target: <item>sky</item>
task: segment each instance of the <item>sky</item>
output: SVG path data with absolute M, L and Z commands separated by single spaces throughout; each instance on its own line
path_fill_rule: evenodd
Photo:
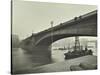
M 13 0 L 12 5 L 12 34 L 14 34 L 18 35 L 20 39 L 22 39 L 26 38 L 32 34 L 33 33 L 37 33 L 51 27 L 50 22 L 53 21 L 54 21 L 54 25 L 52 26 L 55 26 L 59 24 L 67 21 L 72 19 L 77 16 L 83 15 L 92 11 L 97 10 L 97 6 L 93 5 L 83 5 L 79 4 L 81 5 L 77 4 L 79 5 L 73 4 L 55 3 L 39 2 L 29 1 L 17 0 Z

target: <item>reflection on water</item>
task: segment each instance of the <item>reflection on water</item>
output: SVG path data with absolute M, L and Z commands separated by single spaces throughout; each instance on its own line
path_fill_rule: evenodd
M 26 74 L 29 70 L 30 71 L 35 67 L 45 64 L 45 63 L 42 62 L 44 61 L 38 60 L 40 57 L 34 55 L 26 52 L 26 51 L 20 48 L 13 48 L 12 51 L 12 71 L 15 73 L 20 73 L 24 71 L 24 74 L 26 70 Z
M 37 60 L 41 58 L 39 57 L 34 55 L 26 52 L 26 51 L 20 48 L 13 48 L 12 51 L 12 69 L 14 73 L 20 73 L 24 71 L 24 74 L 26 72 L 27 74 L 27 72 L 32 70 L 33 68 L 38 66 L 46 64 L 43 62 L 45 61 Z M 64 53 L 65 52 L 61 51 L 56 50 L 58 51 L 53 51 L 52 54 L 52 60 L 53 62 L 52 63 L 63 61 L 64 61 Z

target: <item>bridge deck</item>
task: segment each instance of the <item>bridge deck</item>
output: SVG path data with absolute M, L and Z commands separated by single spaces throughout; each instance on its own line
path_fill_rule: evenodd
M 65 25 L 69 25 L 71 23 L 75 23 L 75 18 L 72 19 L 66 22 L 62 23 L 60 23 L 60 24 L 55 26 L 55 27 L 49 28 L 45 30 L 38 32 L 36 35 L 46 32 L 51 31 L 52 28 L 54 29 L 52 30 L 55 30 L 65 26 Z M 96 10 L 94 11 L 93 11 L 89 13 L 82 15 L 80 15 L 79 17 L 75 17 L 77 18 L 77 21 L 79 21 L 90 17 L 97 14 L 97 10 Z M 81 16 L 81 20 L 80 18 Z

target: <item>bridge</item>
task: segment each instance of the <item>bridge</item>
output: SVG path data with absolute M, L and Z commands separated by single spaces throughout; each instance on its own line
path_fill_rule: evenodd
M 77 36 L 92 36 L 96 37 L 97 35 L 97 10 L 90 12 L 84 15 L 82 15 L 78 17 L 73 18 L 73 19 L 55 26 L 55 27 L 50 28 L 43 31 L 39 32 L 35 34 L 33 34 L 29 37 L 23 40 L 22 39 L 21 46 L 21 47 L 27 50 L 28 51 L 30 51 L 34 53 L 32 54 L 38 56 L 42 59 L 41 60 L 45 61 L 49 61 L 51 57 L 51 52 L 50 45 L 54 42 L 60 39 L 68 37 Z

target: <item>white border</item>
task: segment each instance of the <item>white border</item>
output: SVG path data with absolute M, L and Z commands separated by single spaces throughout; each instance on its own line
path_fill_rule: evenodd
M 10 58 L 11 54 L 10 53 L 10 40 L 11 42 L 10 38 L 11 38 L 10 36 L 11 32 L 10 34 L 11 28 L 11 23 L 10 19 L 11 17 L 10 12 L 11 14 L 10 8 L 11 10 L 10 5 L 10 1 L 12 0 L 0 0 L 0 75 L 10 75 L 10 65 L 11 67 L 10 63 L 11 64 L 10 60 L 11 62 Z M 100 9 L 99 6 L 100 6 L 99 2 L 100 4 L 100 0 L 31 0 L 29 1 L 33 1 L 48 2 L 52 2 L 61 3 L 65 3 L 80 4 L 87 4 L 94 5 L 98 5 L 98 9 Z M 89 75 L 89 74 L 93 75 L 96 74 L 94 75 L 99 75 L 100 71 L 100 67 L 98 70 L 83 71 L 71 72 L 66 72 L 50 73 L 41 73 L 41 75 L 48 75 L 46 74 L 51 75 L 62 75 L 60 74 L 67 75 L 65 74 L 70 75 L 85 75 L 83 74 Z M 99 36 L 98 39 L 98 54 L 99 58 L 100 59 L 99 53 L 100 51 L 99 52 L 100 46 L 99 48 L 100 43 L 99 45 L 100 41 L 100 35 L 97 36 Z M 100 34 L 100 29 L 99 31 L 100 25 L 99 27 L 100 21 L 99 23 L 100 18 L 98 17 L 98 34 Z M 98 16 L 100 16 L 100 11 L 99 13 L 98 11 L 99 15 Z M 97 63 L 100 63 L 100 60 L 97 61 L 99 62 Z M 32 75 L 34 74 L 29 74 Z M 39 75 L 38 73 L 37 75 Z

